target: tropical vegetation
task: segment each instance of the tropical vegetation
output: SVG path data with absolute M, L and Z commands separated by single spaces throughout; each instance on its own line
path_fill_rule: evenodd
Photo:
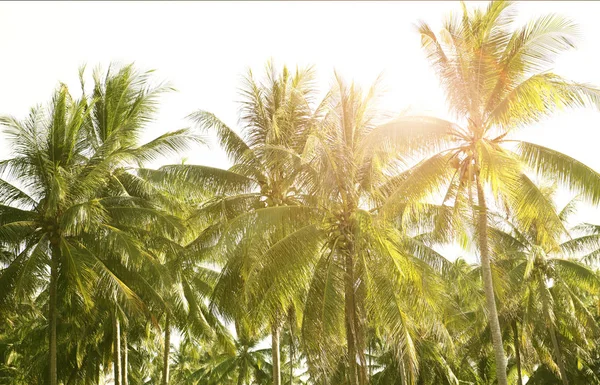
M 0 385 L 144 384 L 312 384 L 317 385 L 600 384 L 600 270 L 600 223 L 572 223 L 580 203 L 600 205 L 600 173 L 564 153 L 519 139 L 518 130 L 565 108 L 600 108 L 600 89 L 555 75 L 551 69 L 558 54 L 575 46 L 576 24 L 555 14 L 516 27 L 514 3 L 494 0 L 481 10 L 463 3 L 462 12 L 446 19 L 439 34 L 424 22 L 416 25 L 424 52 L 445 93 L 452 120 L 406 113 L 390 114 L 378 109 L 379 81 L 366 90 L 336 74 L 328 91 L 317 88 L 315 67 L 293 68 L 267 63 L 264 74 L 247 73 L 240 89 L 239 128 L 230 127 L 211 112 L 200 109 L 189 114 L 190 128 L 172 131 L 145 142 L 141 139 L 157 115 L 161 95 L 174 89 L 132 65 L 96 69 L 89 85 L 85 68 L 80 71 L 81 91 L 59 84 L 48 104 L 36 107 L 25 117 L 2 116 L 0 122 L 10 152 L 0 164 Z M 210 151 L 206 138 L 214 138 L 229 159 L 230 168 L 167 161 L 189 150 Z M 465 257 L 448 258 L 449 245 L 462 247 Z M 563 206 L 556 191 L 567 192 L 574 198 Z

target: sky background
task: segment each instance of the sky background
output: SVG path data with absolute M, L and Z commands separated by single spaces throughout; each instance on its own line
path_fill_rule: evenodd
M 330 86 L 334 68 L 346 78 L 367 86 L 382 72 L 386 93 L 382 102 L 385 109 L 397 112 L 407 109 L 449 118 L 438 80 L 426 62 L 414 25 L 419 19 L 428 22 L 437 33 L 447 12 L 460 12 L 460 3 L 446 1 L 441 2 L 24 2 L 0 2 L 0 42 L 3 54 L 0 63 L 0 113 L 24 118 L 33 105 L 47 103 L 60 81 L 69 85 L 73 94 L 78 95 L 78 67 L 87 63 L 88 73 L 100 64 L 105 68 L 110 62 L 125 63 L 134 62 L 141 69 L 156 69 L 156 79 L 169 81 L 178 91 L 164 96 L 157 119 L 147 130 L 146 140 L 173 129 L 189 126 L 186 116 L 197 109 L 212 111 L 233 128 L 237 125 L 238 89 L 242 77 L 250 67 L 259 75 L 268 59 L 272 57 L 277 65 L 316 65 L 323 92 Z M 540 15 L 559 13 L 579 23 L 581 36 L 577 50 L 566 53 L 557 60 L 554 72 L 573 80 L 600 85 L 600 57 L 598 49 L 600 2 L 518 2 L 518 24 Z M 520 138 L 548 146 L 575 157 L 600 171 L 599 141 L 600 113 L 594 110 L 559 111 L 552 117 L 521 131 Z M 203 148 L 169 161 L 179 162 L 185 156 L 188 162 L 220 167 L 229 167 L 224 155 L 214 144 L 211 149 Z M 598 211 L 584 206 L 576 219 L 600 223 Z M 0 159 L 8 157 L 8 148 L 0 133 Z M 471 8 L 485 2 L 468 2 Z

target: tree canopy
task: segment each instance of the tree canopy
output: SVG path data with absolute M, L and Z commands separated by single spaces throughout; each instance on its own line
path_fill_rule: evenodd
M 600 204 L 600 173 L 564 153 L 519 139 L 519 130 L 564 108 L 600 108 L 600 89 L 553 74 L 554 61 L 561 52 L 575 48 L 576 24 L 558 15 L 543 16 L 519 27 L 513 3 L 494 0 L 480 10 L 462 2 L 462 10 L 444 20 L 439 33 L 423 22 L 416 23 L 422 48 L 445 93 L 452 121 L 402 112 L 392 116 L 378 108 L 380 81 L 365 89 L 335 73 L 328 91 L 317 88 L 315 67 L 280 67 L 270 60 L 260 75 L 249 70 L 240 87 L 239 127 L 230 127 L 213 113 L 200 109 L 189 114 L 190 128 L 171 131 L 147 142 L 140 140 L 159 112 L 160 97 L 174 88 L 131 64 L 94 70 L 91 85 L 85 84 L 86 69 L 80 69 L 80 91 L 59 84 L 48 103 L 33 108 L 26 117 L 1 116 L 0 121 L 10 152 L 0 163 L 0 334 L 0 385 L 149 384 L 326 385 L 600 384 L 600 271 L 600 222 L 578 224 L 571 221 L 579 203 Z M 210 151 L 205 139 L 213 137 L 232 163 L 227 169 L 187 163 L 167 164 L 165 160 L 189 150 Z M 469 258 L 449 259 L 445 253 L 450 245 L 459 245 Z M 573 200 L 559 208 L 556 191 L 571 193 Z

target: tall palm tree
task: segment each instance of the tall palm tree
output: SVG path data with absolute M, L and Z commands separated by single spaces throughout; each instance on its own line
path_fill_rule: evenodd
M 95 189 L 104 182 L 99 178 L 86 178 L 81 160 L 84 141 L 87 101 L 73 101 L 63 85 L 55 94 L 49 115 L 44 116 L 42 109 L 33 110 L 26 121 L 21 122 L 11 118 L 4 118 L 5 131 L 13 146 L 15 157 L 2 162 L 4 176 L 10 173 L 26 182 L 22 189 L 2 179 L 2 241 L 14 245 L 19 255 L 2 274 L 6 284 L 2 294 L 16 290 L 22 295 L 29 295 L 37 288 L 34 284 L 40 273 L 44 275 L 44 266 L 50 265 L 49 300 L 49 384 L 57 384 L 56 356 L 57 352 L 57 285 L 60 274 L 68 278 L 79 291 L 84 300 L 89 300 L 89 282 L 93 275 L 90 262 L 96 257 L 87 253 L 87 245 L 81 242 L 81 236 L 90 230 L 99 232 L 107 217 L 95 195 Z M 77 263 L 74 257 L 78 254 Z
M 146 266 L 141 275 L 144 279 L 134 281 L 134 288 L 146 293 L 143 297 L 146 302 L 153 305 L 154 316 L 164 319 L 162 329 L 163 335 L 161 384 L 169 384 L 171 361 L 171 334 L 175 329 L 190 338 L 206 341 L 226 338 L 226 329 L 207 304 L 219 273 L 202 258 L 207 253 L 199 253 L 194 244 L 187 247 L 182 245 L 193 239 L 199 231 L 186 227 L 181 217 L 187 216 L 197 203 L 194 198 L 185 197 L 181 194 L 176 194 L 146 177 L 154 174 L 155 170 L 140 168 L 135 170 L 134 179 L 126 179 L 122 183 L 130 194 L 138 199 L 149 199 L 156 202 L 156 207 L 162 208 L 163 215 L 175 225 L 182 227 L 181 231 L 173 232 L 161 231 L 148 223 L 137 223 L 128 217 L 121 218 L 120 226 L 132 234 L 143 246 L 145 251 L 156 257 L 157 263 Z M 122 373 L 127 370 L 123 366 Z
M 438 131 L 446 133 L 448 140 L 446 149 L 420 163 L 398 192 L 398 199 L 421 198 L 443 185 L 448 187 L 444 203 L 452 203 L 455 211 L 471 204 L 474 210 L 475 231 L 482 267 L 481 272 L 486 295 L 487 310 L 494 349 L 498 384 L 507 385 L 506 362 L 494 288 L 492 257 L 489 250 L 487 212 L 492 196 L 512 208 L 515 213 L 531 220 L 537 216 L 552 219 L 553 215 L 539 191 L 524 172 L 523 164 L 529 166 L 535 171 L 560 181 L 596 203 L 600 201 L 600 176 L 589 168 L 568 156 L 536 144 L 520 141 L 509 141 L 507 136 L 523 125 L 538 121 L 563 106 L 572 107 L 600 104 L 600 92 L 595 88 L 567 80 L 549 71 L 557 54 L 574 46 L 575 28 L 573 23 L 557 15 L 551 15 L 534 20 L 522 27 L 513 28 L 514 13 L 512 2 L 492 1 L 485 10 L 470 10 L 464 5 L 461 17 L 450 17 L 444 21 L 442 32 L 437 36 L 425 22 L 418 25 L 424 51 L 439 77 L 447 98 L 448 105 L 457 118 L 457 124 L 440 126 Z M 445 218 L 453 211 L 446 208 Z
M 140 266 L 142 260 L 147 257 L 136 240 L 114 225 L 114 220 L 124 216 L 151 223 L 165 231 L 174 231 L 172 223 L 154 208 L 152 202 L 140 202 L 123 191 L 123 185 L 117 181 L 122 169 L 172 151 L 184 149 L 191 139 L 186 130 L 168 134 L 146 144 L 138 145 L 140 131 L 150 119 L 156 105 L 156 98 L 164 89 L 148 87 L 148 74 L 140 75 L 130 65 L 114 74 L 109 71 L 105 79 L 96 78 L 94 96 L 74 100 L 64 85 L 57 90 L 48 111 L 38 107 L 23 122 L 11 117 L 2 118 L 5 133 L 13 151 L 13 157 L 1 162 L 0 197 L 0 242 L 11 246 L 18 255 L 2 273 L 2 295 L 29 296 L 41 288 L 47 288 L 49 295 L 48 309 L 49 339 L 48 384 L 57 385 L 57 347 L 58 283 L 64 281 L 68 291 L 61 295 L 75 296 L 86 305 L 91 306 L 93 289 L 98 282 L 114 293 L 139 303 L 139 299 L 123 280 L 119 267 Z
M 514 291 L 516 311 L 522 320 L 521 338 L 516 338 L 517 345 L 521 341 L 537 341 L 534 345 L 536 350 L 541 351 L 539 359 L 552 369 L 558 368 L 558 376 L 564 385 L 569 385 L 569 373 L 563 344 L 575 344 L 579 346 L 589 346 L 593 335 L 600 331 L 584 299 L 596 297 L 600 288 L 600 281 L 594 271 L 573 254 L 580 251 L 597 252 L 598 246 L 593 235 L 571 238 L 563 228 L 551 228 L 555 223 L 536 220 L 527 228 L 521 227 L 520 223 L 510 216 L 496 218 L 496 225 L 490 231 L 491 242 L 504 268 L 510 269 L 509 276 Z M 556 213 L 565 225 L 573 206 L 571 202 L 563 209 Z M 544 345 L 549 335 L 553 362 L 544 358 Z M 553 193 L 552 189 L 543 189 L 544 193 L 551 198 Z M 518 330 L 515 322 L 514 329 Z
M 167 133 L 139 148 L 137 142 L 144 125 L 152 119 L 152 115 L 156 110 L 157 97 L 162 93 L 171 89 L 168 85 L 150 86 L 149 81 L 150 72 L 140 74 L 131 64 L 111 73 L 110 67 L 105 78 L 101 78 L 99 72 L 94 73 L 94 86 L 92 95 L 95 101 L 90 122 L 90 133 L 89 140 L 96 149 L 109 146 L 134 153 L 135 158 L 113 171 L 111 175 L 111 186 L 120 194 L 134 199 L 147 201 L 157 209 L 171 211 L 175 205 L 174 198 L 165 194 L 150 183 L 139 176 L 136 171 L 146 160 L 153 160 L 157 157 L 179 152 L 187 147 L 191 142 L 202 143 L 200 138 L 191 134 L 185 129 Z M 174 250 L 181 251 L 180 246 L 173 241 L 173 237 L 178 234 L 162 231 L 143 222 L 125 224 L 129 231 L 135 229 L 134 234 L 139 240 L 144 240 L 144 247 L 160 259 L 166 252 L 172 254 Z M 126 364 L 126 342 L 122 347 L 118 340 L 119 334 L 127 335 L 125 330 L 118 332 L 121 326 L 115 313 L 115 351 L 117 355 L 115 362 L 115 382 L 125 385 L 127 381 L 127 367 L 120 368 L 119 355 L 123 348 L 122 364 Z M 163 370 L 163 384 L 168 383 L 168 340 L 165 349 L 165 364 Z M 121 131 L 126 131 L 128 135 L 123 135 L 115 142 L 114 135 Z M 177 226 L 178 218 L 164 214 Z M 165 332 L 166 337 L 170 332 L 167 318 Z M 158 281 L 165 277 L 157 276 Z M 86 87 L 82 80 L 82 88 Z
M 170 183 L 176 178 L 175 186 L 191 193 L 213 194 L 192 216 L 191 221 L 197 228 L 206 229 L 191 247 L 202 253 L 210 248 L 217 234 L 234 218 L 260 208 L 271 208 L 297 205 L 300 198 L 297 194 L 299 157 L 311 125 L 315 123 L 318 113 L 312 105 L 315 98 L 314 75 L 312 68 L 298 69 L 292 73 L 285 66 L 278 72 L 272 62 L 267 62 L 265 79 L 257 80 L 250 70 L 241 92 L 243 99 L 240 113 L 243 135 L 242 137 L 211 113 L 204 111 L 196 111 L 190 117 L 201 129 L 214 133 L 234 165 L 227 171 L 196 165 L 173 165 L 161 167 L 162 176 L 153 175 Z M 234 302 L 245 297 L 242 293 L 232 294 L 229 280 L 240 274 L 233 267 L 240 262 L 239 258 L 248 259 L 244 254 L 225 253 L 225 267 L 213 298 L 220 303 L 221 310 L 243 306 Z M 286 303 L 278 303 L 268 321 L 271 325 L 273 384 L 281 385 L 281 374 L 279 337 L 282 319 L 287 311 Z M 255 315 L 263 317 L 258 310 Z M 236 319 L 230 312 L 229 318 Z

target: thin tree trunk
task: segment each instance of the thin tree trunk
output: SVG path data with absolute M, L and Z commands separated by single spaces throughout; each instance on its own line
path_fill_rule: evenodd
M 479 170 L 477 170 L 475 178 L 477 186 L 478 200 L 479 209 L 478 216 L 478 232 L 481 263 L 481 270 L 488 313 L 488 319 L 490 326 L 495 357 L 497 379 L 499 385 L 508 385 L 506 370 L 507 363 L 503 346 L 502 337 L 496 305 L 489 251 L 488 236 L 488 230 L 487 207 L 483 188 L 480 179 Z
M 551 299 L 549 298 L 551 295 L 547 290 L 545 280 L 539 279 L 538 282 L 539 288 L 540 290 L 544 314 L 546 318 L 546 325 L 549 330 L 550 334 L 556 361 L 559 368 L 560 376 L 563 385 L 567 385 L 569 384 L 566 370 L 564 366 L 564 362 L 556 334 L 553 318 L 554 318 L 551 313 L 550 308 Z
M 569 385 L 567 373 L 564 365 L 564 361 L 558 342 L 554 325 L 550 324 L 549 328 L 550 330 L 550 334 L 556 358 L 557 364 L 559 368 L 561 379 L 563 385 Z
M 113 313 L 113 352 L 114 384 L 117 385 L 121 385 L 121 380 L 122 376 L 121 371 L 121 354 L 120 331 L 120 326 L 118 317 L 116 307 Z
M 165 319 L 165 331 L 164 344 L 163 367 L 162 378 L 161 385 L 168 385 L 169 379 L 169 365 L 170 343 L 170 318 L 167 312 Z
M 237 385 L 244 385 L 245 381 L 245 377 L 241 371 L 238 376 L 238 378 Z
M 522 372 L 521 365 L 520 346 L 518 332 L 518 326 L 516 320 L 514 320 L 512 324 L 514 337 L 514 343 L 517 369 L 518 379 L 517 385 L 523 385 Z
M 58 385 L 57 378 L 57 291 L 58 269 L 58 262 L 60 258 L 60 247 L 56 244 L 52 243 L 51 248 L 52 254 L 50 264 L 51 262 L 51 272 L 49 292 L 49 364 L 50 377 L 49 381 L 50 385 Z
M 356 357 L 357 359 L 356 338 L 355 321 L 354 319 L 356 315 L 355 310 L 353 262 L 352 257 L 350 252 L 347 252 L 345 258 L 345 319 L 347 343 L 348 373 L 349 385 L 358 385 L 358 375 Z
M 293 329 L 292 322 L 290 319 L 290 380 L 289 385 L 293 385 L 293 379 L 294 367 L 293 363 L 294 355 L 294 348 Z
M 280 327 L 277 321 L 273 321 L 272 326 L 272 334 L 271 332 L 272 340 L 272 346 L 271 350 L 272 356 L 273 385 L 281 385 L 280 357 Z
M 367 374 L 367 364 L 365 354 L 366 347 L 365 346 L 365 337 L 361 330 L 363 330 L 356 304 L 356 295 L 355 297 L 355 325 L 356 347 L 358 358 L 359 363 L 357 368 L 359 383 L 361 385 L 366 385 L 368 377 Z
M 95 370 L 95 384 L 98 385 L 100 384 L 100 373 L 101 359 L 99 356 L 96 361 Z
M 124 326 L 122 329 L 122 357 L 121 355 L 122 361 L 121 369 L 122 371 L 122 379 L 121 384 L 124 385 L 128 385 L 128 349 L 127 334 L 126 329 Z
M 369 381 L 372 376 L 372 342 L 370 338 L 368 344 L 369 353 L 368 351 L 369 357 L 369 366 L 368 364 Z

